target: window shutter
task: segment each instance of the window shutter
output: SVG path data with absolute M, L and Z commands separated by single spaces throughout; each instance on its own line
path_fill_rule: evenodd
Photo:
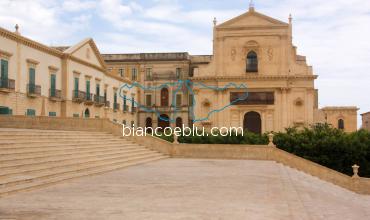
M 34 68 L 30 68 L 29 71 L 29 84 L 34 85 L 35 85 L 35 69 Z
M 8 62 L 7 60 L 3 60 L 2 58 L 1 63 L 1 79 L 6 80 L 8 79 Z

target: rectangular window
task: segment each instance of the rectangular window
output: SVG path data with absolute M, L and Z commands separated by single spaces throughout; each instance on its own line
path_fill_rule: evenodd
M 29 84 L 31 85 L 35 85 L 35 69 L 33 68 L 29 68 Z
M 96 84 L 96 96 L 100 96 L 100 84 Z
M 2 80 L 6 81 L 8 78 L 8 61 L 3 59 L 1 59 L 1 75 L 0 75 Z
M 55 74 L 51 74 L 50 77 L 50 95 L 51 97 L 55 97 L 56 95 L 56 76 Z
M 79 118 L 79 114 L 78 113 L 74 113 L 73 116 L 75 118 Z
M 90 82 L 88 79 L 86 82 L 86 99 L 89 100 L 92 98 L 89 96 L 91 96 L 90 93 Z
M 176 97 L 176 107 L 181 107 L 182 103 L 181 97 L 182 98 L 181 94 L 177 94 Z
M 56 117 L 56 115 L 57 117 L 56 112 L 49 112 L 49 117 Z
M 145 99 L 146 106 L 150 107 L 151 105 L 152 107 L 152 95 L 148 94 L 146 96 L 146 101 Z
M 132 68 L 132 80 L 135 81 L 137 80 L 137 69 L 136 68 Z
M 116 110 L 117 110 L 119 106 L 117 108 L 117 91 L 114 91 L 114 100 L 113 109 Z
M 74 90 L 78 91 L 79 89 L 79 79 L 80 78 L 76 77 L 74 79 Z
M 189 95 L 189 106 L 192 107 L 193 105 L 194 99 L 193 101 L 194 97 L 193 95 Z
M 119 71 L 119 73 L 120 77 L 124 77 L 124 68 L 120 68 Z
M 177 79 L 181 79 L 182 77 L 181 78 L 182 73 L 182 69 L 180 68 L 176 68 L 176 77 Z
M 36 115 L 36 111 L 33 109 L 27 109 L 26 115 L 29 116 L 35 116 Z
M 145 79 L 148 80 L 152 80 L 152 68 L 146 68 L 146 72 Z
M 107 99 L 107 90 L 105 88 L 104 93 L 104 100 L 106 103 Z

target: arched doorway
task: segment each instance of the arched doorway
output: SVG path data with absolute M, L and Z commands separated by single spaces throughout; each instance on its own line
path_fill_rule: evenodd
M 243 125 L 244 130 L 248 130 L 249 131 L 257 134 L 261 134 L 262 133 L 261 124 L 261 117 L 259 113 L 253 111 L 245 114 L 244 118 Z
M 148 117 L 147 119 L 146 117 L 146 128 L 152 128 L 152 118 Z
M 168 88 L 162 88 L 161 91 L 161 106 L 169 106 L 169 93 Z
M 182 128 L 183 124 L 183 121 L 181 117 L 177 117 L 179 118 L 176 118 L 176 127 Z
M 84 111 L 84 117 L 86 118 L 90 118 L 90 112 L 88 108 Z
M 164 114 L 162 114 L 158 119 L 158 127 L 162 128 L 163 129 L 171 126 L 170 125 L 170 124 L 168 115 Z

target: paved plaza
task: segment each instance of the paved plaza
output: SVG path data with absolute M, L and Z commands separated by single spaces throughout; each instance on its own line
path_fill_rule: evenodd
M 278 220 L 285 220 L 292 219 L 297 220 L 314 219 L 337 220 L 365 220 L 370 219 L 370 196 L 359 195 L 272 161 L 232 160 L 219 160 L 168 159 L 131 167 L 117 171 L 90 177 L 81 178 L 45 188 L 17 194 L 0 199 L 0 219 L 23 219 L 27 220 L 56 219 L 71 220 L 92 219 L 100 220 L 104 219 L 131 220 L 142 219 L 165 220 L 169 219 L 184 220 L 249 220 L 269 219 Z

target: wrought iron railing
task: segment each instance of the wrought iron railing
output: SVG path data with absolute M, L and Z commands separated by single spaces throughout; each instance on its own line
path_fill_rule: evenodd
M 31 84 L 27 84 L 27 94 L 32 95 L 41 95 L 41 86 L 39 85 Z
M 13 90 L 15 89 L 15 80 L 11 79 L 0 79 L 0 88 L 4 89 L 8 89 Z

